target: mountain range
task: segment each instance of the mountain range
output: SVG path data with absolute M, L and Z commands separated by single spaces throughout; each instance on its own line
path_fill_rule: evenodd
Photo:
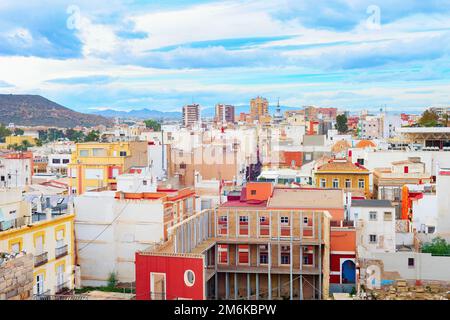
M 180 112 L 172 111 L 161 111 L 150 109 L 145 108 L 143 109 L 138 109 L 127 111 L 122 111 L 110 109 L 100 110 L 92 112 L 92 114 L 99 115 L 106 117 L 113 117 L 133 119 L 182 119 L 182 113 L 180 107 Z M 201 110 L 201 117 L 214 117 L 215 113 L 215 107 L 208 107 Z M 249 113 L 250 107 L 247 105 L 242 105 L 238 106 L 235 106 L 235 112 L 237 117 L 241 112 Z M 276 112 L 276 106 L 269 106 L 269 113 L 272 114 Z M 281 111 L 292 110 L 296 108 L 280 106 Z
M 62 106 L 39 95 L 26 95 L 0 94 L 0 123 L 7 125 L 12 122 L 17 125 L 32 126 L 49 126 L 65 128 L 80 126 L 90 127 L 98 125 L 104 125 L 108 126 L 113 124 L 112 120 L 99 115 L 88 114 L 77 112 L 66 107 Z

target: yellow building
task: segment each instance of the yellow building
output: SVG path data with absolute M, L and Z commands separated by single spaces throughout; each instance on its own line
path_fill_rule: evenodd
M 21 145 L 23 141 L 27 141 L 32 145 L 36 145 L 35 138 L 31 136 L 24 136 L 26 135 L 18 136 L 14 136 L 12 135 L 10 136 L 5 137 L 5 145 L 7 146 L 17 144 L 17 145 Z
M 25 252 L 34 256 L 33 281 L 33 295 L 53 295 L 72 290 L 74 286 L 74 214 L 70 211 L 71 205 L 67 206 L 68 210 L 61 211 L 50 206 L 46 208 L 39 206 L 40 211 L 32 210 L 30 203 L 23 200 L 21 191 L 14 189 L 1 189 L 0 194 L 0 252 L 10 254 Z
M 370 173 L 369 170 L 360 165 L 352 163 L 345 159 L 334 159 L 319 167 L 315 173 L 315 182 L 317 187 L 324 188 L 328 188 L 343 189 L 353 193 L 356 195 L 360 194 L 369 197 L 369 177 Z
M 116 184 L 116 178 L 118 175 L 128 171 L 133 166 L 148 166 L 147 142 L 141 141 L 131 141 L 129 142 L 120 142 L 102 143 L 98 142 L 86 143 L 77 143 L 75 152 L 72 155 L 72 160 L 68 167 L 68 172 L 70 184 L 70 189 L 72 193 L 81 194 L 87 191 L 96 189 L 113 188 Z

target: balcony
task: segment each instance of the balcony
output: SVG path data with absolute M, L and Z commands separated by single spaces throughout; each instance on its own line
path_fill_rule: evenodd
M 46 290 L 46 291 L 41 292 L 43 293 L 38 293 L 33 295 L 33 300 L 49 300 L 50 294 L 50 290 Z
M 48 253 L 46 252 L 44 252 L 40 254 L 35 256 L 34 259 L 34 266 L 37 267 L 38 267 L 47 263 L 48 261 Z
M 55 288 L 55 293 L 56 295 L 61 294 L 67 293 L 71 291 L 70 286 L 70 282 L 68 281 L 66 281 L 56 285 Z
M 58 259 L 67 255 L 68 253 L 68 244 L 64 245 L 55 249 L 55 259 Z
M 21 218 L 19 218 L 0 222 L 0 231 L 4 231 L 15 228 L 19 228 L 25 225 L 25 218 L 23 217 Z

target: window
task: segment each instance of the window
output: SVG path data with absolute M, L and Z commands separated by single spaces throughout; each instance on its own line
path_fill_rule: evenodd
M 143 185 L 146 186 L 147 186 L 147 180 L 143 180 Z
M 57 285 L 59 286 L 63 285 L 64 281 L 64 265 L 59 265 L 57 268 Z
M 259 264 L 268 264 L 268 245 L 260 245 L 258 246 L 259 252 Z
M 180 169 L 186 169 L 186 164 L 184 163 L 182 163 L 179 165 Z
M 305 265 L 309 265 L 310 264 L 309 261 L 309 257 L 307 256 L 303 256 L 303 264 Z
M 282 254 L 281 257 L 281 264 L 290 264 L 290 259 L 289 255 L 286 254 Z
M 369 243 L 372 243 L 373 244 L 377 242 L 377 235 L 372 235 L 374 234 L 370 235 L 369 236 Z
M 406 175 L 409 171 L 409 167 L 408 166 L 404 166 L 404 172 Z
M 227 221 L 227 216 L 221 216 L 219 217 L 220 221 L 221 222 L 226 223 Z
M 120 156 L 123 157 L 127 156 L 127 152 L 125 151 L 120 151 Z
M 324 178 L 320 179 L 320 186 L 321 188 L 325 188 L 326 186 L 326 179 L 322 179 Z
M 248 216 L 240 216 L 239 219 L 240 223 L 248 223 Z
M 19 253 L 21 249 L 20 246 L 20 242 L 17 242 L 11 245 L 11 253 Z
M 263 223 L 267 221 L 266 217 L 262 216 L 260 218 L 260 222 Z
M 286 264 L 290 264 L 290 247 L 288 246 L 281 246 L 281 250 L 280 261 L 281 259 L 280 263 L 285 265 Z
M 44 274 L 40 274 L 36 276 L 36 280 L 35 293 L 39 295 L 43 294 L 44 292 Z
M 346 179 L 345 182 L 345 188 L 351 188 L 351 180 L 350 179 Z
M 260 262 L 258 263 L 263 264 L 268 264 L 268 253 L 266 252 L 261 252 L 260 255 Z
M 186 270 L 184 274 L 184 281 L 186 285 L 186 286 L 191 287 L 195 284 L 195 273 L 191 270 Z
M 256 190 L 251 190 L 251 195 L 256 195 Z
M 370 212 L 369 213 L 369 220 L 372 221 L 377 221 L 377 212 L 372 211 Z
M 337 189 L 338 187 L 339 189 L 339 180 L 337 179 L 333 179 L 333 184 L 332 182 L 333 188 Z
M 413 268 L 415 263 L 414 258 L 408 258 L 408 267 Z
M 107 152 L 106 149 L 102 148 L 93 148 L 92 151 L 93 156 L 96 157 L 103 157 L 107 156 Z
M 55 164 L 60 164 L 61 163 L 60 159 L 52 159 L 52 163 Z
M 392 213 L 390 212 L 384 212 L 384 221 L 392 221 Z
M 365 187 L 365 181 L 363 179 L 359 179 L 358 184 L 358 188 L 360 189 L 364 189 Z
M 65 164 L 67 164 L 71 161 L 68 159 L 62 159 L 62 163 Z
M 283 224 L 289 224 L 289 217 L 283 216 L 280 218 L 280 222 Z
M 248 245 L 238 245 L 238 263 L 241 264 L 249 264 L 249 250 Z
M 360 165 L 364 165 L 364 159 L 360 158 L 358 160 L 357 158 L 357 163 Z
M 221 264 L 228 264 L 228 246 L 226 245 L 218 245 L 218 263 Z
M 303 222 L 306 226 L 308 223 L 308 217 L 304 217 L 303 220 Z
M 82 157 L 88 157 L 89 155 L 89 150 L 85 149 L 84 150 L 80 150 L 79 152 L 79 156 Z

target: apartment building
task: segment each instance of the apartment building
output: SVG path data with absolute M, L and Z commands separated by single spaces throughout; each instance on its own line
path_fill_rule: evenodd
M 143 250 L 152 244 L 167 240 L 168 236 L 167 229 L 173 225 L 182 221 L 192 215 L 195 211 L 196 207 L 194 190 L 188 189 L 175 190 L 177 189 L 157 188 L 156 182 L 144 168 L 134 168 L 130 174 L 120 175 L 117 179 L 117 191 L 91 191 L 75 198 L 74 202 L 76 215 L 75 225 L 77 250 L 77 262 L 81 267 L 81 284 L 85 286 L 106 286 L 111 273 L 115 273 L 117 280 L 122 283 L 131 283 L 135 281 L 135 264 L 134 253 L 139 250 Z
M 382 200 L 390 200 L 396 208 L 396 218 L 399 219 L 402 209 L 401 203 L 403 198 L 402 191 L 403 186 L 407 184 L 424 184 L 432 182 L 432 178 L 430 173 L 426 172 L 425 163 L 421 161 L 420 157 L 410 157 L 406 160 L 392 162 L 391 167 L 389 168 L 376 168 L 373 173 L 373 193 L 375 198 Z
M 251 300 L 284 298 L 289 299 L 328 299 L 330 244 L 330 225 L 331 213 L 327 210 L 320 209 L 297 202 L 309 190 L 274 188 L 271 183 L 250 183 L 237 195 L 231 193 L 228 197 L 228 201 L 215 209 L 204 210 L 170 229 L 171 237 L 167 243 L 136 253 L 136 292 L 138 299 L 218 299 Z M 314 192 L 314 196 L 309 198 L 309 205 L 318 200 L 322 193 Z
M 252 119 L 255 120 L 260 120 L 260 117 L 266 116 L 268 115 L 268 111 L 269 103 L 267 99 L 259 96 L 250 100 L 250 114 Z
M 215 120 L 216 122 L 225 123 L 234 123 L 235 121 L 235 107 L 231 105 L 220 104 L 216 104 L 215 109 Z
M 29 151 L 23 152 L 8 151 L 4 152 L 0 151 L 0 188 L 4 187 L 9 188 L 18 188 L 27 186 L 31 184 L 31 179 L 34 171 L 33 167 L 34 163 L 33 158 L 33 153 Z
M 74 275 L 74 216 L 69 198 L 45 196 L 34 196 L 26 200 L 22 199 L 21 191 L 14 189 L 0 189 L 0 252 L 14 255 L 24 252 L 34 255 L 33 266 L 33 293 L 36 298 L 44 298 L 49 295 L 55 295 L 62 294 L 73 289 Z
M 147 142 L 143 141 L 130 141 L 128 142 L 120 142 L 102 143 L 98 142 L 90 143 L 80 143 L 76 144 L 76 150 L 73 152 L 71 162 L 68 166 L 68 174 L 71 193 L 80 195 L 87 191 L 97 189 L 114 189 L 116 186 L 116 180 L 117 176 L 128 171 L 131 167 L 135 166 L 148 167 L 148 153 Z
M 396 231 L 395 224 L 395 209 L 391 202 L 387 200 L 354 200 L 351 202 L 350 213 L 350 219 L 355 222 L 357 230 L 357 245 L 362 246 L 367 250 L 373 252 L 396 252 L 395 231 Z
M 197 104 L 193 104 L 191 105 L 187 105 L 183 106 L 182 111 L 182 121 L 184 126 L 187 127 L 191 127 L 199 123 L 200 121 L 200 106 Z

